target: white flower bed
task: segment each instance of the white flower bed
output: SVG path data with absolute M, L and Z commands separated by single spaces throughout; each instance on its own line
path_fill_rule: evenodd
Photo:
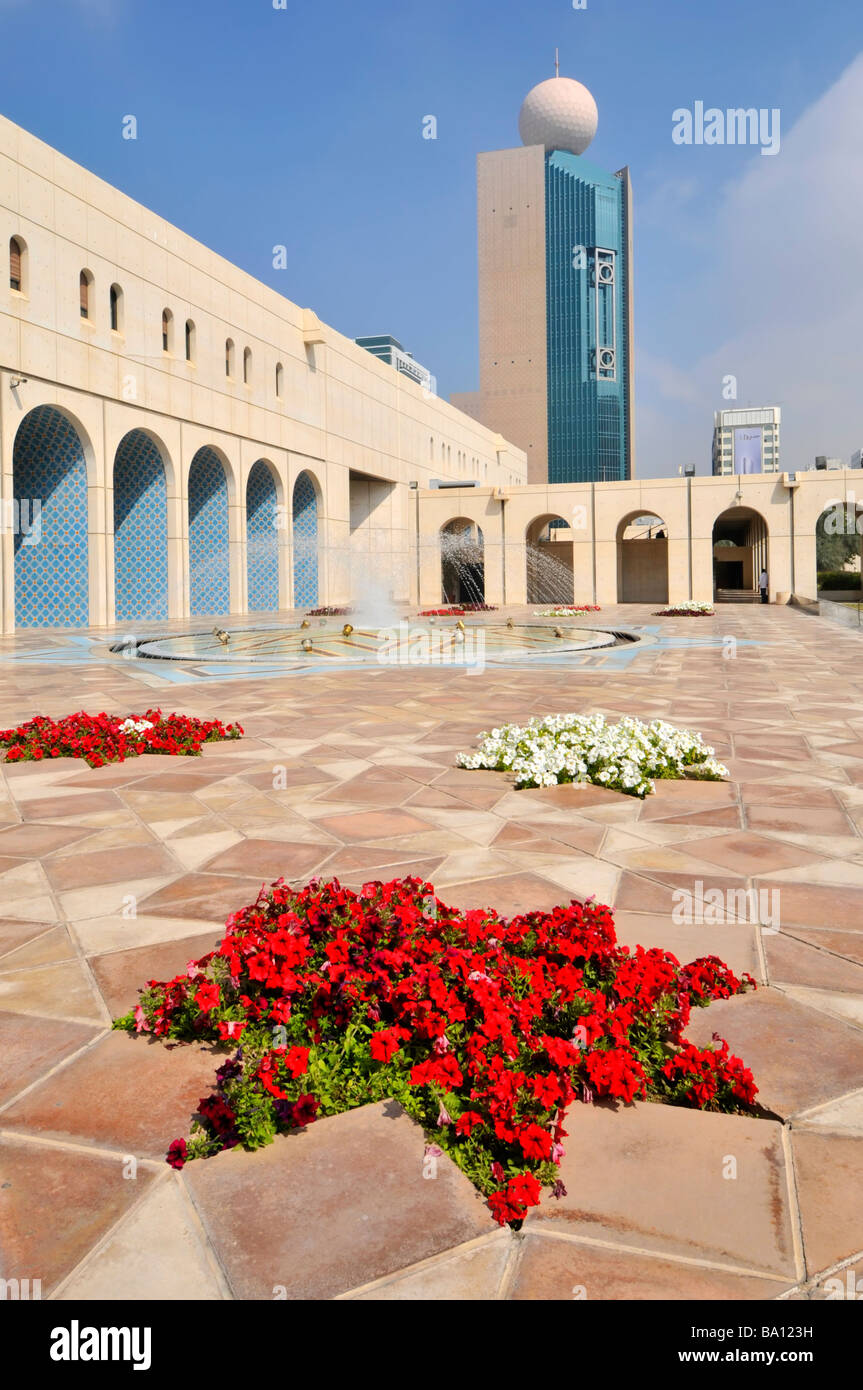
M 460 767 L 515 772 L 517 787 L 541 787 L 564 783 L 591 783 L 643 798 L 653 791 L 653 779 L 691 777 L 718 781 L 728 776 L 728 770 L 714 758 L 714 748 L 705 745 L 700 734 L 676 728 L 660 719 L 646 724 L 629 716 L 610 726 L 602 715 L 565 714 L 530 720 L 526 726 L 506 725 L 481 734 L 477 752 L 458 754 L 457 762 Z
M 601 611 L 599 607 L 595 605 L 572 605 L 570 606 L 561 606 L 552 608 L 538 612 L 535 616 L 544 617 L 561 617 L 576 616 L 590 612 L 597 612 Z
M 714 610 L 712 603 L 688 600 L 673 604 L 659 611 L 659 615 L 668 614 L 689 614 L 714 615 Z

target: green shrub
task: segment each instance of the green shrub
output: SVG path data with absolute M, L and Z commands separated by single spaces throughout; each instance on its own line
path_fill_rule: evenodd
M 818 571 L 818 590 L 848 590 L 861 588 L 861 576 L 860 572 L 840 571 Z

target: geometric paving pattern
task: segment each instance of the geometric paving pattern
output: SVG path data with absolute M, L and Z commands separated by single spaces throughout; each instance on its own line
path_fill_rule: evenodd
M 121 442 L 116 453 L 114 468 L 114 494 L 115 615 L 118 622 L 131 619 L 155 620 L 168 618 L 167 513 L 165 471 L 157 445 L 142 431 L 133 429 Z
M 296 481 L 293 492 L 293 537 L 294 553 L 293 562 L 294 596 L 293 601 L 296 608 L 315 607 L 319 601 L 318 576 L 318 530 L 317 497 L 314 485 L 308 473 L 301 472 Z
M 44 405 L 28 413 L 17 431 L 14 447 L 14 495 L 17 512 L 14 542 L 16 623 L 23 627 L 83 626 L 88 623 L 88 521 L 86 461 L 81 441 L 73 425 L 56 409 Z
M 207 746 L 199 760 L 149 759 L 89 771 L 71 760 L 0 767 L 0 1278 L 43 1278 L 43 1297 L 226 1300 L 281 1297 L 359 1300 L 827 1299 L 863 1280 L 863 638 L 791 609 L 728 607 L 697 625 L 714 647 L 636 646 L 626 668 L 364 669 L 275 680 L 210 679 L 183 693 L 185 712 L 243 722 L 246 739 Z M 277 875 L 299 884 L 320 873 L 349 884 L 412 874 L 431 880 L 444 903 L 516 913 L 593 895 L 612 906 L 621 942 L 668 949 L 683 961 L 714 953 L 760 980 L 759 991 L 694 1011 L 688 1035 L 704 1043 L 717 1030 L 755 1071 L 762 1115 L 724 1116 L 655 1105 L 571 1107 L 561 1175 L 568 1194 L 531 1212 L 520 1233 L 499 1230 L 469 1183 L 445 1157 L 430 1168 L 422 1132 L 390 1101 L 325 1120 L 251 1155 L 233 1150 L 173 1173 L 162 1161 L 165 1142 L 181 1134 L 213 1071 L 213 1057 L 193 1046 L 169 1050 L 109 1031 L 145 981 L 180 972 L 218 939 L 226 916 Z M 662 782 L 644 803 L 595 786 L 515 791 L 504 775 L 455 768 L 454 754 L 495 723 L 570 710 L 663 719 L 701 731 L 731 772 L 728 783 Z M 120 660 L 111 666 L 15 665 L 15 683 L 0 694 L 1 723 L 76 708 L 140 709 L 140 687 Z M 680 919 L 680 895 L 702 885 L 730 902 L 728 920 Z M 650 622 L 647 607 L 606 610 L 608 625 Z M 693 623 L 668 619 L 668 634 L 685 641 Z M 745 906 L 752 891 L 769 911 L 754 921 Z M 137 1158 L 137 1182 L 123 1180 L 127 1156 Z
M 279 606 L 279 571 L 277 517 L 277 493 L 272 473 L 266 462 L 258 460 L 250 471 L 246 494 L 248 605 L 250 611 L 277 611 Z
M 213 449 L 203 446 L 195 455 L 190 468 L 188 488 L 190 592 L 190 611 L 192 615 L 208 614 L 216 615 L 227 614 L 230 609 L 229 533 L 227 481 L 222 462 Z

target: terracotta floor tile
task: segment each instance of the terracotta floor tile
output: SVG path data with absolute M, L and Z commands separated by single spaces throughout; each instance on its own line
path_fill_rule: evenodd
M 851 827 L 848 820 L 837 807 L 831 810 L 825 807 L 769 807 L 752 805 L 747 808 L 747 823 L 750 830 L 785 831 L 824 836 L 848 836 L 851 832 Z M 863 852 L 863 838 L 859 845 Z
M 58 1295 L 58 1301 L 111 1302 L 117 1300 L 164 1301 L 220 1300 L 229 1297 L 227 1287 L 208 1258 L 206 1248 L 188 1199 L 176 1179 L 166 1176 L 148 1192 L 139 1207 L 125 1219 L 101 1248 L 76 1272 Z
M 65 846 L 75 844 L 90 834 L 88 830 L 62 826 L 44 825 L 30 823 L 16 826 L 0 831 L 0 854 L 41 858 Z
M 384 1102 L 317 1122 L 304 1131 L 278 1138 L 273 1145 L 252 1154 L 234 1150 L 184 1168 L 184 1177 L 237 1298 L 272 1298 L 274 1285 L 284 1285 L 289 1299 L 328 1299 L 493 1231 L 486 1205 L 467 1178 L 445 1157 L 438 1159 L 437 1178 L 425 1181 L 422 1175 L 425 1142 L 422 1131 L 394 1102 Z
M 387 1280 L 353 1296 L 355 1301 L 491 1301 L 496 1299 L 512 1252 L 512 1236 L 502 1231 L 499 1235 L 468 1248 L 461 1248 L 424 1265 L 420 1270 Z
M 793 1130 L 791 1138 L 803 1228 L 804 1250 L 809 1277 L 863 1249 L 863 1139 Z
M 71 820 L 81 823 L 86 823 L 86 818 L 105 812 L 121 811 L 124 805 L 114 791 L 107 791 L 90 793 L 84 792 L 66 796 L 50 795 L 23 802 L 20 808 L 24 822 L 37 821 L 41 823 Z
M 136 1181 L 124 1180 L 120 1160 L 22 1142 L 5 1134 L 0 1152 L 0 1188 L 4 1189 L 0 1203 L 0 1277 L 41 1279 L 44 1299 L 153 1183 L 153 1172 L 139 1167 Z
M 211 873 L 189 873 L 138 902 L 138 912 L 146 915 L 191 918 L 223 923 L 229 914 L 255 901 L 261 886 L 260 878 L 243 878 Z
M 745 971 L 759 980 L 760 972 L 755 930 L 752 925 L 731 923 L 718 925 L 676 925 L 668 916 L 615 910 L 614 917 L 618 941 L 632 948 L 639 944 L 646 948 L 659 947 L 674 954 L 683 965 L 703 956 L 717 955 L 739 976 Z
M 852 961 L 863 966 L 863 934 L 859 933 L 832 931 L 828 929 L 809 929 L 792 926 L 788 930 L 789 938 L 798 940 Z
M 765 935 L 764 945 L 771 984 L 784 983 L 836 991 L 863 994 L 863 964 L 852 961 L 811 944 L 806 944 L 784 934 Z
M 863 890 L 852 887 L 840 887 L 802 882 L 783 882 L 779 885 L 756 881 L 755 888 L 780 886 L 783 928 L 799 926 L 826 927 L 854 932 L 863 932 Z
M 216 947 L 221 937 L 215 931 L 211 937 L 199 935 L 123 951 L 116 951 L 90 957 L 89 964 L 111 1017 L 119 1017 L 136 1004 L 139 992 L 149 980 L 168 980 L 185 970 L 190 961 L 197 960 Z
M 429 830 L 429 824 L 401 809 L 382 811 L 353 813 L 322 818 L 318 823 L 321 827 L 348 844 L 418 833 Z
M 0 1104 L 4 1104 L 12 1097 L 46 1073 L 66 1057 L 100 1033 L 100 1028 L 61 1020 L 2 1012 L 0 1016 L 0 1052 L 4 1061 L 0 1073 Z
M 315 868 L 323 862 L 332 851 L 333 846 L 250 838 L 241 841 L 230 848 L 217 854 L 202 866 L 203 871 L 224 874 L 236 874 L 259 877 L 270 882 L 282 877 L 288 880 L 308 879 Z
M 215 1072 L 226 1053 L 187 1044 L 170 1049 L 163 1044 L 113 1031 L 53 1078 L 48 1079 L 3 1113 L 4 1127 L 52 1138 L 92 1144 L 156 1160 L 164 1158 L 171 1140 L 188 1135 L 189 1123 L 200 1099 L 211 1091 Z
M 765 1108 L 785 1117 L 858 1088 L 863 1074 L 863 1032 L 786 997 L 775 990 L 763 988 L 757 992 L 714 1003 L 706 1010 L 694 1011 L 686 1035 L 700 1045 L 707 1045 L 715 1031 L 728 1041 L 731 1049 L 753 1072 L 759 1091 L 757 1101 Z
M 536 874 L 520 873 L 457 883 L 448 883 L 438 888 L 438 896 L 449 906 L 462 909 L 491 907 L 501 916 L 508 917 L 531 911 L 550 911 L 554 906 L 567 904 L 572 898 L 571 892 Z
M 552 1239 L 531 1233 L 526 1239 L 509 1296 L 516 1301 L 572 1301 L 577 1298 L 592 1302 L 613 1300 L 666 1301 L 692 1300 L 717 1302 L 774 1299 L 790 1286 L 791 1280 L 766 1279 L 701 1267 L 695 1264 L 612 1250 L 575 1242 Z
M 0 976 L 0 1009 L 17 1014 L 41 1016 L 45 1019 L 64 1019 L 98 1027 L 108 1023 L 84 963 L 76 959 L 37 967 L 4 971 Z
M 3 919 L 0 923 L 0 969 L 2 969 L 2 960 L 9 953 L 18 949 L 29 941 L 35 940 L 53 928 L 54 924 L 31 921 L 18 921 Z
M 795 846 L 785 845 L 780 842 L 748 832 L 735 835 L 712 837 L 704 841 L 687 841 L 686 851 L 694 856 L 742 874 L 767 873 L 782 869 L 800 867 L 818 862 L 819 856 Z
M 90 854 L 82 852 L 71 857 L 49 860 L 44 868 L 52 887 L 61 892 L 106 883 L 122 883 L 123 881 L 170 874 L 177 871 L 177 863 L 167 850 L 155 845 L 150 847 L 137 847 L 133 849 L 112 849 Z
M 656 1251 L 718 1261 L 774 1274 L 792 1283 L 795 1271 L 780 1127 L 776 1122 L 743 1116 L 726 1116 L 662 1105 L 641 1103 L 627 1107 L 576 1105 L 567 1122 L 566 1155 L 559 1170 L 570 1195 L 531 1210 L 524 1228 L 528 1232 L 546 1227 Z M 736 1179 L 727 1179 L 729 1154 L 736 1159 Z

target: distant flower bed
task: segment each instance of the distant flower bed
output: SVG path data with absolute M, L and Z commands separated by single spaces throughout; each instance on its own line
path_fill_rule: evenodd
M 575 904 L 507 919 L 490 910 L 460 911 L 439 902 L 430 883 L 411 878 L 367 884 L 357 894 L 332 881 L 294 890 L 280 880 L 228 919 L 221 944 L 168 982 L 148 981 L 137 1006 L 113 1026 L 167 1040 L 227 1044 L 236 1050 L 216 1071 L 214 1091 L 199 1103 L 189 1136 L 172 1141 L 166 1160 L 175 1168 L 230 1147 L 261 1148 L 280 1134 L 368 1103 L 393 1097 L 435 1139 L 425 1148 L 428 1162 L 445 1150 L 480 1190 L 499 1224 L 520 1223 L 546 1184 L 558 1198 L 566 1194 L 558 1172 L 564 1149 L 566 1112 L 573 1103 L 607 1096 L 627 1104 L 637 1097 L 714 1111 L 750 1111 L 757 1090 L 752 1074 L 724 1043 L 700 1049 L 682 1038 L 692 1009 L 755 987 L 749 976 L 739 979 L 715 956 L 683 966 L 668 952 L 619 947 L 608 907 Z
M 352 607 L 346 606 L 341 607 L 335 606 L 324 606 L 308 610 L 307 616 L 312 617 L 325 617 L 346 616 L 351 614 L 355 611 Z
M 95 715 L 79 712 L 55 721 L 41 715 L 14 729 L 0 730 L 0 747 L 6 747 L 6 762 L 68 757 L 83 759 L 93 768 L 149 753 L 176 756 L 193 756 L 199 754 L 204 743 L 241 738 L 244 730 L 239 724 L 225 725 L 219 720 L 206 721 L 177 714 L 163 715 L 161 709 L 148 709 L 143 716 L 113 716 L 102 713 Z
M 540 611 L 535 615 L 542 617 L 566 617 L 591 612 L 600 612 L 601 608 L 596 605 L 576 605 L 562 606 Z
M 710 616 L 715 615 L 715 611 L 711 603 L 692 601 L 685 601 L 679 604 L 655 612 L 653 616 Z
M 643 798 L 653 791 L 653 779 L 691 777 L 716 781 L 728 776 L 728 770 L 714 758 L 714 749 L 704 744 L 700 734 L 678 729 L 659 719 L 646 724 L 628 716 L 615 725 L 607 725 L 603 715 L 565 714 L 530 720 L 526 726 L 507 725 L 479 735 L 480 743 L 477 752 L 458 754 L 457 765 L 470 769 L 488 769 L 515 772 L 517 788 L 540 787 L 564 783 L 591 783 Z
M 496 606 L 477 603 L 466 603 L 459 605 L 450 605 L 443 607 L 420 611 L 418 617 L 439 616 L 462 616 L 470 613 L 498 611 Z

